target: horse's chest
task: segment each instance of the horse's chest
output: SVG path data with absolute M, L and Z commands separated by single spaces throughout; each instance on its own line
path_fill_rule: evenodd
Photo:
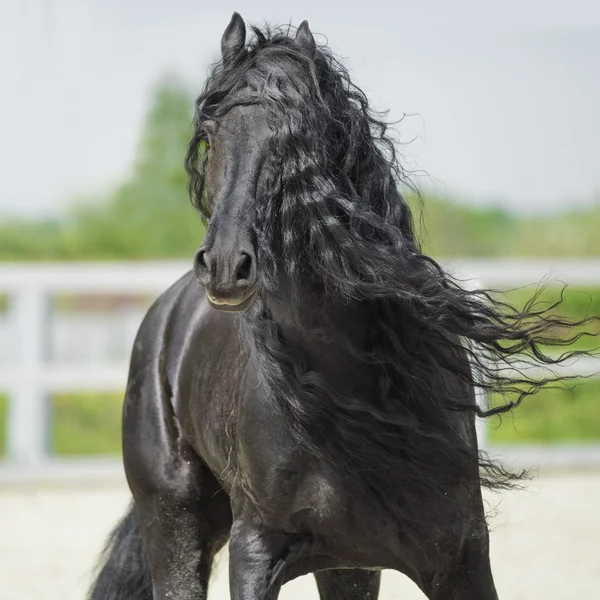
M 231 490 L 234 506 L 239 500 L 267 529 L 297 535 L 309 544 L 305 551 L 314 556 L 330 556 L 341 564 L 371 567 L 396 565 L 398 524 L 391 524 L 375 537 L 373 530 L 373 511 L 365 515 L 365 508 L 356 502 L 357 497 L 365 499 L 365 495 L 349 487 L 341 473 L 325 462 L 314 458 L 304 452 L 275 415 L 256 411 L 251 418 L 242 418 L 243 427 L 238 430 L 237 477 L 237 490 Z
M 254 506 L 264 522 L 276 526 L 280 530 L 299 529 L 328 522 L 344 508 L 344 493 L 334 471 L 305 453 L 277 415 L 258 406 L 244 414 L 238 434 L 238 475 L 243 494 Z
M 310 459 L 298 455 L 285 462 L 278 461 L 270 465 L 257 477 L 253 477 L 251 472 L 242 473 L 242 484 L 245 495 L 265 525 L 276 530 L 292 533 L 307 533 L 320 536 L 330 536 L 343 531 L 356 530 L 355 513 L 353 509 L 352 495 L 346 490 L 336 476 L 325 466 L 311 463 Z
M 319 547 L 326 547 L 326 552 L 336 554 L 350 547 L 365 547 L 374 534 L 370 525 L 373 515 L 366 515 L 355 499 L 365 494 L 357 494 L 357 489 L 350 489 L 343 475 L 325 461 L 316 458 L 303 450 L 285 422 L 271 404 L 263 402 L 258 395 L 246 402 L 239 416 L 236 439 L 237 485 L 232 498 L 234 504 L 239 500 L 257 516 L 264 526 L 275 531 L 306 535 L 317 542 Z
M 398 564 L 398 539 L 394 534 L 398 527 L 391 526 L 382 534 L 375 536 L 371 528 L 372 516 L 366 515 L 360 507 L 355 504 L 353 491 L 347 489 L 339 477 L 322 464 L 307 468 L 305 459 L 303 464 L 295 462 L 288 466 L 280 465 L 270 471 L 266 479 L 256 480 L 247 480 L 243 483 L 245 500 L 264 527 L 270 530 L 287 533 L 302 541 L 303 547 L 302 554 L 314 557 L 328 557 L 336 564 L 370 568 L 380 567 L 391 568 Z

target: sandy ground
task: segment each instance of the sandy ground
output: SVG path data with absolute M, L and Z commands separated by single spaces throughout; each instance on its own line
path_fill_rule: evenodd
M 492 562 L 499 594 L 503 600 L 539 599 L 548 600 L 592 599 L 600 597 L 600 472 L 543 475 L 530 485 L 527 490 L 488 498 L 490 508 L 494 509 L 492 541 Z M 82 600 L 90 582 L 95 562 L 106 534 L 125 509 L 130 495 L 125 488 L 117 484 L 113 486 L 71 487 L 0 487 L 0 600 Z M 414 600 L 424 597 L 412 583 L 397 573 L 385 572 L 381 599 Z M 303 600 L 318 597 L 312 577 L 305 577 L 285 586 L 280 597 L 286 600 Z M 216 564 L 209 600 L 227 599 L 227 556 L 223 553 Z

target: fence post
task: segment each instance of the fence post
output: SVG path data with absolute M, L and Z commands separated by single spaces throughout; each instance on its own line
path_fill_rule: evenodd
M 478 448 L 481 450 L 487 450 L 488 444 L 488 428 L 484 418 L 476 417 L 476 432 L 478 444 Z M 477 404 L 482 410 L 487 410 L 488 406 L 488 398 L 485 390 L 481 387 L 475 387 L 475 396 Z M 483 289 L 484 285 L 481 280 L 474 278 L 470 278 L 466 283 L 466 287 L 472 291 Z M 474 373 L 476 382 L 478 378 L 477 373 Z M 485 357 L 480 356 L 480 360 L 485 360 Z M 477 348 L 472 349 L 477 352 Z
M 40 377 L 44 362 L 47 337 L 46 335 L 48 304 L 48 296 L 44 289 L 32 283 L 24 285 L 14 291 L 10 298 L 10 310 L 13 338 L 17 351 L 16 371 L 18 375 L 18 379 L 9 391 L 8 427 L 7 436 L 7 454 L 10 461 L 21 467 L 32 467 L 41 462 L 47 457 L 48 439 L 49 403 Z

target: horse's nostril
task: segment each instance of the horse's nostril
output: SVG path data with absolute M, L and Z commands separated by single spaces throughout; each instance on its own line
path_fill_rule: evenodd
M 207 259 L 205 250 L 199 250 L 196 255 L 196 261 L 198 266 L 208 269 Z
M 201 284 L 206 285 L 211 276 L 212 267 L 210 257 L 207 251 L 203 249 L 199 249 L 194 256 L 193 267 L 193 271 L 197 279 Z
M 251 256 L 247 253 L 243 252 L 239 260 L 236 271 L 236 281 L 248 280 L 250 278 L 252 270 L 252 260 Z

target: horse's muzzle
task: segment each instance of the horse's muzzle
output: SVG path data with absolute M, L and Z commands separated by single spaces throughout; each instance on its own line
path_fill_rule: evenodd
M 198 282 L 205 287 L 209 304 L 215 309 L 228 312 L 240 312 L 246 310 L 255 300 L 258 294 L 258 289 L 256 271 L 256 259 L 254 251 L 250 249 L 238 250 L 234 252 L 216 252 L 214 248 L 209 249 L 203 246 L 195 253 L 193 270 Z

